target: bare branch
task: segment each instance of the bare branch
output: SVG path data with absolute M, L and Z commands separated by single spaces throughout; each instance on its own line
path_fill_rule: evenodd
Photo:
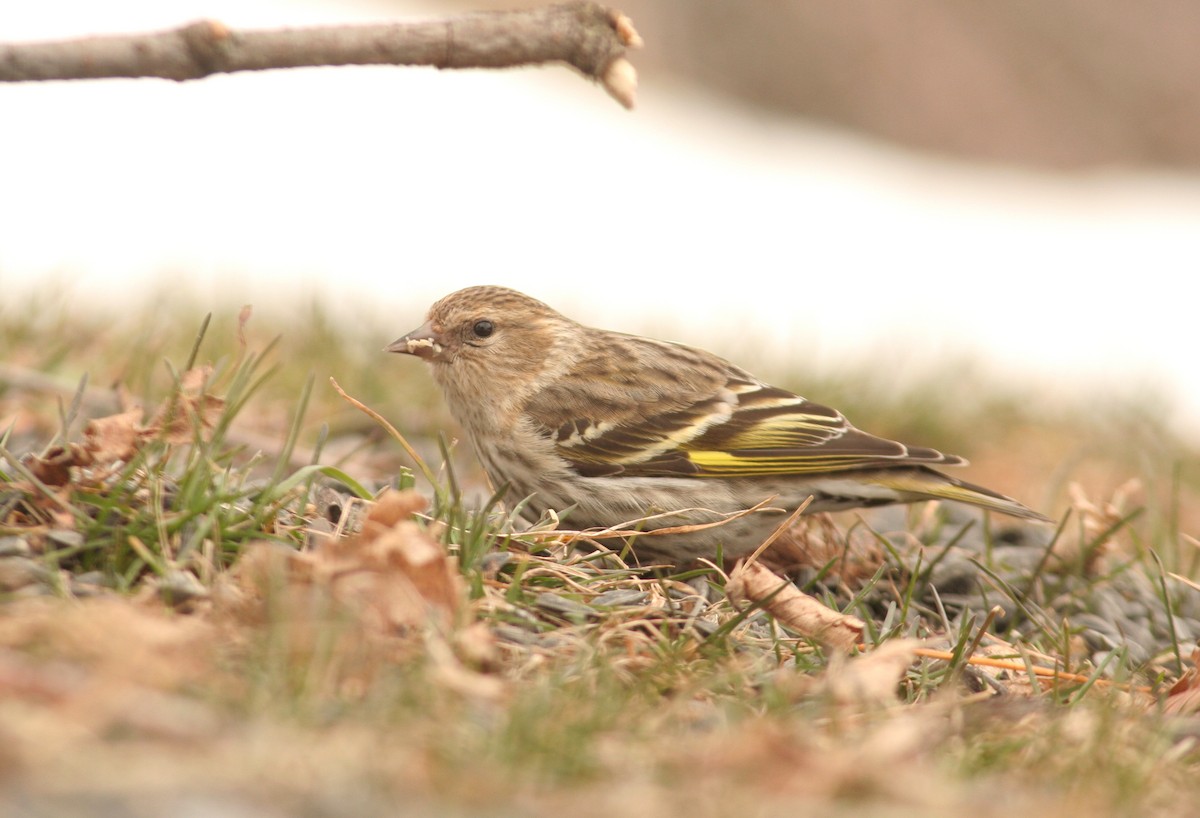
M 637 75 L 623 54 L 642 43 L 627 16 L 593 2 L 575 2 L 523 11 L 486 12 L 434 21 L 261 31 L 234 31 L 217 21 L 202 21 L 159 33 L 87 37 L 70 41 L 0 44 L 0 81 L 13 82 L 77 79 L 157 77 L 180 81 L 202 78 L 216 73 L 328 65 L 422 65 L 440 68 L 499 68 L 563 62 L 601 83 L 624 107 L 633 107 Z

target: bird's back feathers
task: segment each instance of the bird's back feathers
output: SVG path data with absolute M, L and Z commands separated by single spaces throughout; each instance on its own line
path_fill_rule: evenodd
M 965 460 L 930 449 L 913 447 L 863 432 L 851 425 L 841 413 L 759 380 L 713 354 L 681 345 L 593 330 L 597 350 L 618 350 L 638 365 L 630 370 L 630 383 L 615 388 L 619 381 L 603 375 L 608 364 L 594 350 L 581 357 L 567 378 L 559 378 L 536 393 L 524 411 L 553 440 L 558 454 L 587 476 L 610 475 L 704 477 L 758 477 L 916 465 L 962 465 Z

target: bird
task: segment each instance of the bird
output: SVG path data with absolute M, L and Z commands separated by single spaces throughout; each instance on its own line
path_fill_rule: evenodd
M 948 476 L 933 467 L 965 465 L 964 458 L 871 435 L 855 427 L 838 411 L 768 383 L 711 352 L 682 344 L 585 326 L 536 299 L 507 287 L 472 286 L 440 298 L 429 310 L 424 324 L 385 347 L 385 351 L 415 356 L 427 362 L 453 417 L 461 425 L 489 479 L 532 522 L 553 511 L 574 531 L 622 530 L 631 535 L 629 550 L 639 565 L 682 566 L 721 555 L 729 559 L 751 553 L 807 501 L 804 514 L 927 500 L 952 500 L 1028 520 L 1048 522 L 1048 518 L 1001 493 Z

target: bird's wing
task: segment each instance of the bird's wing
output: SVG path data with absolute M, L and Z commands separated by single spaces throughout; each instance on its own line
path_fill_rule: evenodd
M 696 467 L 698 476 L 736 477 L 740 476 L 797 475 L 903 465 L 962 465 L 965 460 L 927 448 L 910 446 L 863 432 L 850 424 L 840 412 L 774 387 L 754 384 L 731 384 L 736 396 L 736 406 L 724 422 L 716 423 L 682 447 L 688 461 Z
M 959 465 L 966 461 L 928 448 L 911 447 L 857 430 L 838 412 L 759 381 L 719 359 L 701 359 L 703 377 L 692 366 L 686 379 L 676 377 L 680 361 L 659 363 L 653 355 L 644 360 L 638 383 L 614 390 L 609 383 L 583 375 L 546 390 L 526 407 L 526 414 L 553 442 L 557 453 L 582 475 L 741 477 L 797 475 L 903 465 Z M 689 354 L 700 351 L 678 348 Z

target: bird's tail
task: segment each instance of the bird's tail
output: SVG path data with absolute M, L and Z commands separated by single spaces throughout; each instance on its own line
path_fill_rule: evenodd
M 870 476 L 869 481 L 880 487 L 891 489 L 914 501 L 926 499 L 944 499 L 968 504 L 1019 518 L 1044 522 L 1054 522 L 1051 519 L 1027 507 L 1016 500 L 976 485 L 950 477 L 932 469 L 913 469 L 901 471 L 883 471 Z

